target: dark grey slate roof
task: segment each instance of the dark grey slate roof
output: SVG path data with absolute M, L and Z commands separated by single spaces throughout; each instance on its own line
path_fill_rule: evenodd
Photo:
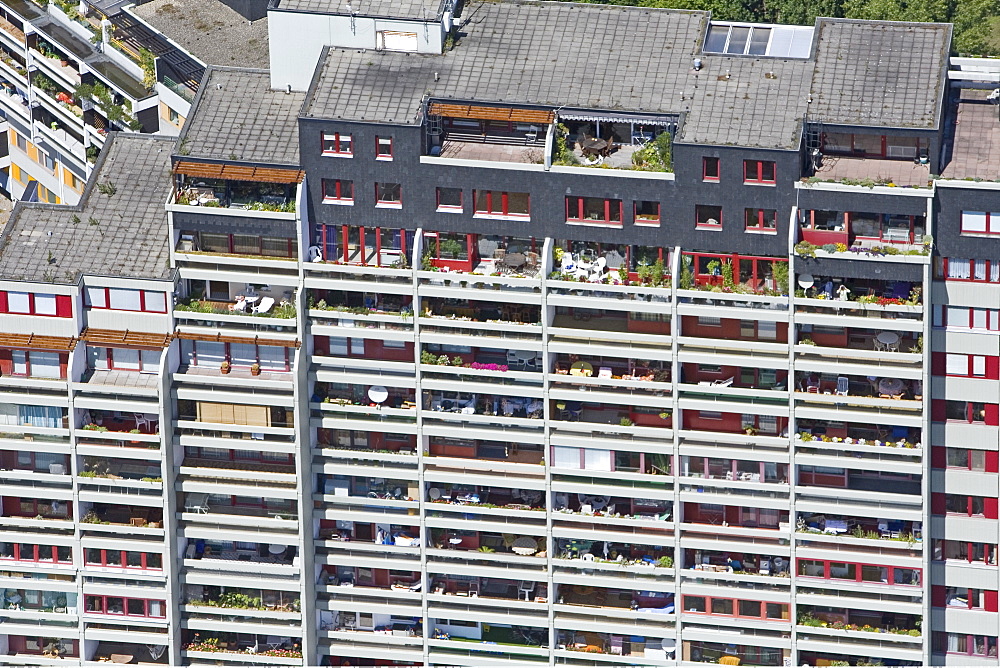
M 306 117 L 400 124 L 419 123 L 423 99 L 583 108 L 608 111 L 686 113 L 678 141 L 683 142 L 797 150 L 804 118 L 816 121 L 871 126 L 935 127 L 939 119 L 943 77 L 951 31 L 945 24 L 913 24 L 820 19 L 817 31 L 821 41 L 817 59 L 753 58 L 700 53 L 708 21 L 706 12 L 547 2 L 491 2 L 467 7 L 460 46 L 441 56 L 329 49 L 319 66 L 301 112 Z M 704 61 L 702 71 L 694 72 L 691 64 L 696 55 Z
M 447 0 L 350 0 L 352 11 L 356 16 L 388 18 L 421 19 L 433 20 L 441 16 Z M 345 0 L 279 0 L 271 9 L 326 14 L 348 15 Z
M 76 284 L 79 274 L 144 278 L 166 278 L 170 275 L 167 217 L 164 205 L 172 186 L 170 170 L 172 139 L 148 136 L 112 134 L 100 157 L 79 204 L 75 206 L 41 204 L 18 202 L 3 232 L 0 250 L 0 279 Z M 96 187 L 97 183 L 114 185 L 114 192 L 109 196 Z
M 177 154 L 184 156 L 214 160 L 279 165 L 299 165 L 297 114 L 305 97 L 302 92 L 271 91 L 269 71 L 237 68 L 208 67 L 190 114 L 178 139 Z
M 813 101 L 809 108 L 809 120 L 853 125 L 910 128 L 937 128 L 940 120 L 944 81 L 951 39 L 951 26 L 947 24 L 872 22 L 831 19 L 818 20 L 818 44 L 812 87 Z
M 319 68 L 303 108 L 304 116 L 398 123 L 417 123 L 421 100 L 426 95 L 446 99 L 636 111 L 680 110 L 681 100 L 675 92 L 694 84 L 689 74 L 694 52 L 699 48 L 707 16 L 704 12 L 546 2 L 520 3 L 480 3 L 466 8 L 461 45 L 444 55 L 424 55 L 331 49 Z

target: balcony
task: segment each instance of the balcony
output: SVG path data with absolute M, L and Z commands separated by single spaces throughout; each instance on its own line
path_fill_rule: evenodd
M 452 126 L 442 134 L 432 138 L 438 141 L 430 147 L 429 156 L 446 159 L 499 162 L 541 166 L 544 161 L 545 125 L 514 124 L 503 129 L 481 126 Z
M 167 646 L 148 645 L 133 643 L 103 641 L 98 641 L 90 660 L 96 662 L 116 662 L 114 659 L 123 660 L 127 657 L 130 663 L 134 660 L 138 665 L 155 664 L 164 665 L 169 664 L 170 656 L 165 650 Z
M 667 336 L 671 334 L 670 316 L 666 313 L 647 313 L 643 311 L 599 309 L 584 307 L 557 306 L 551 326 L 565 331 L 553 331 L 553 339 L 570 340 L 605 345 L 613 339 L 616 345 L 630 345 L 634 348 L 654 348 L 653 337 L 646 338 L 640 335 Z M 631 336 L 622 341 L 620 337 L 601 336 L 605 333 L 633 333 L 641 336 Z M 656 346 L 662 345 L 662 341 L 656 341 Z
M 545 496 L 543 491 L 531 489 L 515 489 L 491 486 L 447 484 L 428 482 L 425 501 L 435 505 L 428 507 L 428 510 L 439 510 L 447 506 L 460 506 L 464 508 L 490 509 L 528 511 L 545 511 Z
M 797 426 L 800 430 L 795 436 L 800 443 L 825 443 L 831 448 L 851 450 L 858 447 L 901 448 L 907 450 L 921 450 L 921 429 L 914 427 L 867 424 L 848 422 L 839 422 L 807 418 L 798 419 Z
M 295 213 L 295 186 L 288 184 L 274 184 L 270 183 L 182 177 L 182 182 L 174 194 L 174 203 L 183 206 L 211 208 L 224 208 L 241 210 L 283 213 Z
M 684 553 L 685 564 L 690 564 L 681 574 L 702 581 L 716 582 L 721 576 L 705 574 L 722 574 L 721 578 L 732 576 L 752 576 L 766 578 L 780 578 L 787 584 L 789 576 L 789 559 L 773 555 L 739 552 L 700 550 L 686 549 Z M 742 578 L 736 577 L 735 581 Z
M 515 601 L 545 603 L 548 597 L 548 589 L 546 584 L 542 582 L 508 579 L 497 577 L 484 577 L 449 575 L 434 575 L 431 579 L 429 593 L 436 596 L 451 596 L 514 602 Z M 431 599 L 438 603 L 453 602 L 446 599 Z
M 432 319 L 426 324 L 435 325 L 456 321 L 521 325 L 540 325 L 540 307 L 536 305 L 508 304 L 499 304 L 489 301 L 478 301 L 466 299 L 431 298 L 424 299 L 423 318 Z
M 912 639 L 913 643 L 921 640 L 921 617 L 917 615 L 817 606 L 805 606 L 799 605 L 797 621 L 799 632 L 805 633 L 810 629 L 821 629 L 834 631 L 836 635 L 845 640 L 854 639 L 861 642 L 878 638 L 888 634 L 904 636 L 901 640 Z
M 802 210 L 799 214 L 799 237 L 802 242 L 796 249 L 807 249 L 810 245 L 836 257 L 854 258 L 861 257 L 876 257 L 892 259 L 900 255 L 929 255 L 929 245 L 924 243 L 925 221 L 924 216 L 916 216 L 834 211 Z
M 159 375 L 154 373 L 140 373 L 135 371 L 104 369 L 88 369 L 81 378 L 80 382 L 89 386 L 109 386 L 126 389 L 131 388 L 155 390 L 159 387 L 160 383 Z
M 161 508 L 145 506 L 134 506 L 97 503 L 83 513 L 80 520 L 82 524 L 96 527 L 102 525 L 126 526 L 139 528 L 162 529 L 163 514 Z
M 922 338 L 920 331 L 907 331 L 900 326 L 894 328 L 891 321 L 886 323 L 886 329 L 875 329 L 851 327 L 819 325 L 801 325 L 796 350 L 799 355 L 817 359 L 832 357 L 854 358 L 854 363 L 865 363 L 877 367 L 888 361 L 906 362 L 911 360 L 919 362 L 919 356 L 923 349 Z M 858 351 L 858 354 L 847 353 L 847 351 Z M 901 357 L 908 353 L 911 357 Z M 833 317 L 842 318 L 842 314 Z M 845 352 L 838 353 L 838 349 Z
M 222 300 L 214 300 L 199 298 L 184 298 L 174 305 L 174 311 L 180 313 L 179 317 L 188 320 L 199 320 L 199 314 L 207 314 L 229 316 L 260 317 L 279 319 L 295 319 L 296 311 L 289 291 L 277 298 L 269 295 L 261 295 L 255 292 L 237 290 L 230 298 Z
M 37 613 L 59 615 L 76 614 L 77 608 L 77 594 L 58 591 L 49 591 L 33 589 L 15 588 L 0 589 L 0 604 L 6 613 L 11 612 Z M 9 619 L 28 619 L 32 618 L 40 620 L 49 619 L 53 621 L 59 618 L 50 618 L 43 616 L 33 616 L 12 614 Z
M 192 608 L 225 610 L 230 616 L 236 611 L 264 611 L 280 613 L 298 613 L 300 609 L 300 599 L 296 592 L 287 592 L 274 590 L 237 588 L 206 585 L 204 586 L 187 584 L 186 589 L 187 600 L 186 605 Z
M 922 541 L 922 522 L 918 521 L 857 517 L 831 513 L 818 514 L 800 513 L 796 523 L 796 537 L 801 541 L 830 536 L 841 538 L 845 543 L 873 547 L 884 545 L 884 541 L 895 541 L 902 544 L 893 547 L 907 547 L 911 549 Z M 820 540 L 825 543 L 830 541 Z
M 145 463 L 140 460 L 126 459 L 118 459 L 90 456 L 85 456 L 78 474 L 79 478 L 92 478 L 96 482 L 106 480 L 137 481 L 148 483 L 157 483 L 162 482 L 160 467 L 158 463 Z
M 562 119 L 561 124 L 557 127 L 552 159 L 554 165 L 594 167 L 668 173 L 673 171 L 671 133 L 663 126 L 657 123 L 646 125 L 631 122 L 605 123 L 585 120 L 579 121 Z
M 914 282 L 905 280 L 889 281 L 870 279 L 848 279 L 831 276 L 811 275 L 806 274 L 799 277 L 799 286 L 796 291 L 798 311 L 819 313 L 818 308 L 837 308 L 839 312 L 849 315 L 865 315 L 866 310 L 897 312 L 904 313 L 919 313 L 922 302 L 922 287 Z M 879 313 L 876 317 L 883 317 Z
M 245 571 L 248 563 L 259 564 L 272 564 L 284 566 L 292 566 L 298 564 L 297 548 L 280 544 L 271 544 L 208 540 L 199 540 L 189 543 L 184 559 L 201 561 L 220 568 L 228 567 L 235 571 Z
M 557 655 L 568 660 L 587 660 L 578 654 L 598 654 L 650 659 L 662 661 L 673 660 L 676 646 L 674 638 L 654 638 L 639 636 L 628 636 L 586 631 L 557 630 L 557 650 L 563 650 Z
M 530 237 L 523 238 L 493 235 L 463 234 L 425 231 L 420 270 L 424 272 L 460 273 L 470 276 L 523 278 L 537 278 L 540 268 L 540 241 Z M 444 279 L 431 275 L 421 275 L 423 285 L 440 285 Z M 529 282 L 509 284 L 507 288 L 516 286 L 521 287 L 521 292 L 537 291 L 537 282 L 534 286 Z
M 143 434 L 159 434 L 159 416 L 155 414 L 143 413 L 130 413 L 121 411 L 99 410 L 95 409 L 85 411 L 83 417 L 83 425 L 79 428 L 83 431 L 99 433 L 125 433 L 138 435 Z
M 291 500 L 244 496 L 240 498 L 247 504 L 250 499 L 259 500 L 259 505 L 246 505 L 221 502 L 221 496 L 193 493 L 186 493 L 184 501 L 184 519 L 195 522 L 220 523 L 224 522 L 239 525 L 253 525 L 249 518 L 270 519 L 265 523 L 260 521 L 260 525 L 275 528 L 290 528 L 290 524 L 299 522 L 295 502 Z
M 442 391 L 425 391 L 423 398 L 423 409 L 434 412 L 424 418 L 435 417 L 434 413 L 454 413 L 465 415 L 496 416 L 534 420 L 541 420 L 545 406 L 540 399 L 507 395 Z
M 441 550 L 440 556 L 459 556 L 459 552 L 467 554 L 470 558 L 475 557 L 489 558 L 496 557 L 502 560 L 510 558 L 533 561 L 539 558 L 544 559 L 546 542 L 544 536 L 530 537 L 479 531 L 453 530 L 432 528 L 429 545 L 436 550 Z
M 643 545 L 631 542 L 611 541 L 602 541 L 579 539 L 556 538 L 554 558 L 573 563 L 573 565 L 586 568 L 596 564 L 603 567 L 612 566 L 622 569 L 630 569 L 659 578 L 672 575 L 674 566 L 673 549 L 658 545 Z
M 850 403 L 853 399 L 871 399 L 876 401 L 861 402 L 865 406 L 869 405 L 885 408 L 898 408 L 902 410 L 920 411 L 923 394 L 923 389 L 921 380 L 906 380 L 890 377 L 846 375 L 836 375 L 832 373 L 798 372 L 795 378 L 796 398 L 801 401 L 808 401 L 811 395 L 821 395 L 817 398 L 834 396 L 842 398 L 835 401 L 839 403 Z
M 928 163 L 914 162 L 912 158 L 908 160 L 896 160 L 877 157 L 863 157 L 851 155 L 823 155 L 821 164 L 809 181 L 811 183 L 831 182 L 845 185 L 869 188 L 878 185 L 907 188 L 928 187 L 931 179 Z
M 184 633 L 185 637 L 181 648 L 188 659 L 199 659 L 211 661 L 225 660 L 254 663 L 265 665 L 302 665 L 301 643 L 300 638 L 211 631 L 211 637 L 202 638 L 202 633 L 190 631 Z
M 307 294 L 308 304 L 308 309 L 334 313 L 332 315 L 357 316 L 363 318 L 370 315 L 389 315 L 400 316 L 406 314 L 412 315 L 412 296 L 349 291 L 341 290 L 310 289 Z
M 583 585 L 559 584 L 557 590 L 557 603 L 561 605 L 585 607 L 612 608 L 659 614 L 670 614 L 674 612 L 674 594 L 669 592 L 641 591 Z

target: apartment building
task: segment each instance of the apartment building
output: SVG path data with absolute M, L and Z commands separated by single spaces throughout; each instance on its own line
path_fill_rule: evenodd
M 77 3 L 52 1 L 13 0 L 0 3 L 0 100 L 3 188 L 12 199 L 50 203 L 76 204 L 110 131 L 125 131 L 177 135 L 205 67 L 170 42 L 117 3 L 94 0 Z
M 192 665 L 764 665 L 998 665 L 998 531 L 1000 187 L 1000 115 L 991 97 L 1000 69 L 986 61 L 949 58 L 951 26 L 821 19 L 812 27 L 728 24 L 700 12 L 556 3 L 355 3 L 348 11 L 302 0 L 279 0 L 269 10 L 272 30 L 286 18 L 318 56 L 312 73 L 272 70 L 209 67 L 177 141 L 125 134 L 110 137 L 77 206 L 19 203 L 0 240 L 0 465 L 3 580 L 0 662 L 13 665 L 115 662 Z

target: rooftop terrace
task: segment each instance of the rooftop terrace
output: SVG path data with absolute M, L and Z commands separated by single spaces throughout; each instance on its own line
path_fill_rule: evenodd
M 1000 111 L 998 105 L 985 101 L 989 91 L 965 89 L 960 92 L 959 99 L 956 104 L 955 121 L 953 128 L 949 128 L 949 132 L 953 137 L 942 174 L 944 178 L 955 179 L 978 178 L 986 180 L 1000 180 Z
M 388 18 L 419 19 L 435 19 L 441 15 L 448 0 L 354 0 L 350 4 L 351 10 L 346 5 L 335 0 L 278 0 L 273 7 L 280 10 L 324 14 L 337 14 L 346 15 L 351 11 L 358 16 Z

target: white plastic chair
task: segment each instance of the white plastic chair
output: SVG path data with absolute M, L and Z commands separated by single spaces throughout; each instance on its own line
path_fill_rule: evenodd
M 849 388 L 849 379 L 844 376 L 839 376 L 837 379 L 837 388 L 835 393 L 836 395 L 847 396 Z

